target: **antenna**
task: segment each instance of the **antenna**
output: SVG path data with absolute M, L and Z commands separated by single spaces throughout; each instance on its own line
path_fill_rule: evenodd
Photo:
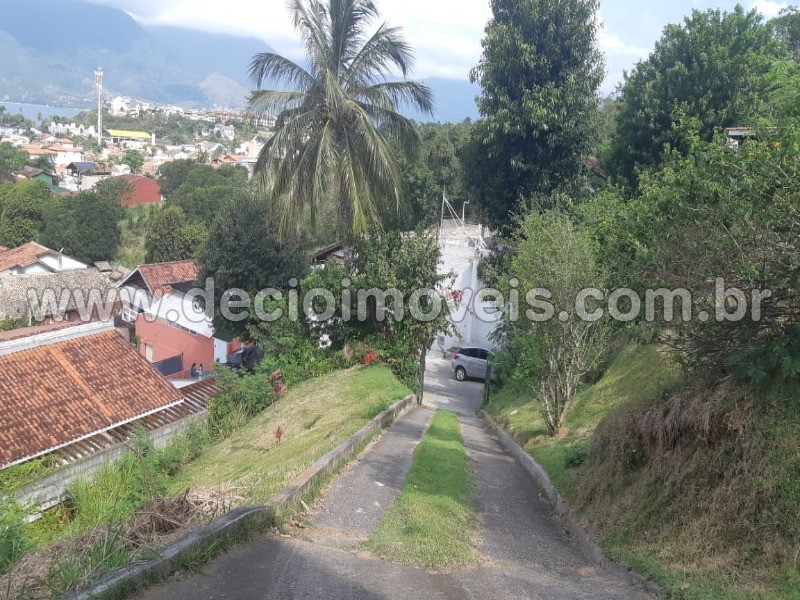
M 464 214 L 465 210 L 462 207 L 462 214 L 460 217 L 447 197 L 444 191 L 442 197 L 441 218 L 440 227 L 444 227 L 445 213 L 445 208 L 452 219 L 456 221 L 461 228 L 465 226 Z
M 102 144 L 103 129 L 102 128 L 102 97 L 103 75 L 102 67 L 98 67 L 94 73 L 96 81 L 98 97 L 98 115 L 97 128 L 98 144 Z

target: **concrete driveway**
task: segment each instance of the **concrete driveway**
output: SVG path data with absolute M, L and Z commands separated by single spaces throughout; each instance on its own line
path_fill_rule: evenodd
M 467 416 L 474 416 L 483 403 L 484 395 L 484 381 L 470 379 L 462 382 L 457 381 L 451 367 L 450 360 L 443 358 L 440 352 L 435 353 L 431 352 L 426 356 L 426 370 L 424 383 L 423 404 L 432 408 L 452 411 Z
M 447 360 L 429 355 L 423 406 L 409 410 L 330 485 L 307 516 L 311 528 L 298 531 L 296 536 L 262 535 L 215 559 L 194 576 L 175 575 L 171 581 L 144 592 L 140 597 L 152 600 L 195 598 L 268 599 L 350 599 L 355 600 L 404 599 L 565 599 L 651 599 L 646 592 L 592 563 L 559 524 L 537 485 L 513 457 L 506 452 L 481 419 L 474 416 L 483 399 L 483 382 L 456 382 Z M 431 407 L 459 412 L 466 449 L 473 467 L 477 486 L 480 539 L 478 549 L 484 561 L 479 566 L 448 573 L 434 573 L 377 559 L 357 546 L 374 531 L 386 510 L 393 504 L 402 489 L 417 444 L 426 431 L 433 413 Z

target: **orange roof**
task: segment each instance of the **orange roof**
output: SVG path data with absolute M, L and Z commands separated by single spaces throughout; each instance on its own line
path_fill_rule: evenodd
M 34 242 L 29 242 L 16 248 L 10 249 L 0 250 L 0 274 L 15 267 L 26 267 L 38 261 L 40 257 L 46 254 L 57 255 L 57 252 Z
M 40 147 L 34 146 L 23 146 L 20 149 L 25 151 L 29 154 L 37 154 L 54 155 L 58 153 L 47 148 Z
M 199 267 L 197 262 L 193 260 L 186 260 L 163 263 L 139 265 L 138 271 L 152 294 L 160 291 L 165 294 L 172 291 L 172 284 L 189 283 L 194 282 L 197 278 L 199 274 Z
M 181 401 L 182 395 L 117 332 L 112 330 L 0 355 L 0 396 L 3 406 L 0 416 L 0 466 L 5 466 L 41 455 L 65 445 L 156 412 Z

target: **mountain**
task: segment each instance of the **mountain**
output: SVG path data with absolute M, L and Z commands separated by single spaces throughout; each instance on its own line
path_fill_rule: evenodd
M 103 67 L 106 97 L 122 95 L 155 102 L 194 106 L 218 105 L 232 107 L 242 106 L 253 84 L 248 77 L 248 67 L 254 54 L 273 50 L 264 42 L 256 38 L 203 32 L 173 26 L 143 26 L 121 9 L 76 0 L 0 0 L 0 100 L 84 107 L 92 106 L 95 96 L 94 72 L 98 65 Z M 479 88 L 465 81 L 432 78 L 426 81 L 434 91 L 436 102 L 435 120 L 454 121 L 478 117 L 474 102 Z M 418 115 L 408 115 L 425 121 L 431 118 Z
M 32 102 L 90 105 L 94 97 L 94 71 L 98 65 L 103 67 L 106 96 L 125 95 L 157 102 L 190 105 L 211 105 L 242 106 L 247 94 L 247 67 L 254 53 L 270 50 L 268 46 L 258 39 L 206 33 L 173 27 L 143 27 L 124 11 L 88 3 L 63 0 L 29 0 L 23 3 L 9 0 L 0 0 L 0 12 L 4 17 L 0 24 L 0 98 Z

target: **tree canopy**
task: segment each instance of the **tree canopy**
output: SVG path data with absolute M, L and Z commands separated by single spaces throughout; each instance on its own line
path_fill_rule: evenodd
M 253 297 L 264 288 L 288 289 L 290 278 L 302 279 L 308 271 L 310 263 L 308 257 L 299 247 L 289 244 L 280 244 L 276 234 L 276 227 L 265 219 L 267 202 L 241 190 L 230 201 L 225 203 L 209 232 L 208 239 L 200 255 L 201 281 L 208 277 L 215 278 L 216 305 L 219 310 L 221 295 L 225 290 L 237 288 L 247 291 Z M 214 317 L 215 326 L 225 330 L 235 329 L 239 334 L 247 335 L 246 323 L 235 323 L 224 320 L 218 310 Z
M 195 258 L 199 253 L 206 239 L 207 231 L 204 224 L 188 220 L 183 210 L 177 206 L 165 206 L 150 218 L 145 238 L 146 262 L 151 263 L 167 262 Z
M 489 225 L 508 232 L 519 202 L 537 191 L 546 192 L 566 184 L 572 184 L 579 174 L 582 155 L 590 149 L 593 132 L 592 124 L 597 105 L 596 94 L 603 77 L 602 57 L 596 45 L 596 0 L 492 0 L 492 16 L 486 29 L 481 60 L 470 76 L 483 87 L 477 105 L 484 118 L 476 124 L 463 155 L 464 170 L 472 195 L 482 210 Z
M 623 181 L 635 186 L 637 169 L 647 168 L 658 163 L 666 147 L 687 149 L 685 129 L 697 122 L 700 136 L 706 140 L 712 139 L 716 128 L 752 124 L 753 118 L 769 116 L 764 77 L 774 60 L 785 55 L 785 46 L 773 35 L 771 26 L 765 23 L 756 11 L 745 12 L 738 4 L 732 13 L 719 10 L 695 11 L 680 24 L 667 25 L 653 52 L 646 60 L 639 62 L 631 73 L 627 74 L 621 93 L 616 135 L 609 158 L 609 170 Z
M 2 142 L 0 145 L 0 183 L 11 179 L 11 174 L 20 170 L 28 164 L 29 156 L 25 151 L 17 149 L 9 142 Z
M 57 250 L 63 248 L 65 253 L 79 260 L 90 264 L 96 261 L 111 260 L 116 254 L 122 236 L 118 223 L 121 216 L 121 209 L 116 198 L 90 191 L 66 198 L 60 197 L 53 198 L 47 203 L 43 213 L 42 231 L 39 237 L 43 244 Z
M 295 27 L 300 33 L 306 54 L 306 68 L 278 54 L 269 52 L 256 55 L 252 60 L 250 72 L 259 89 L 250 96 L 248 108 L 253 115 L 278 115 L 276 130 L 259 155 L 255 170 L 268 187 L 282 237 L 295 236 L 303 214 L 308 210 L 313 225 L 326 204 L 335 203 L 342 235 L 361 234 L 380 223 L 382 214 L 390 210 L 397 212 L 403 199 L 402 178 L 399 155 L 415 151 L 419 140 L 414 124 L 397 111 L 400 106 L 407 105 L 429 115 L 433 108 L 431 92 L 425 85 L 407 80 L 413 61 L 412 49 L 402 36 L 400 29 L 384 22 L 374 27 L 380 13 L 371 0 L 291 0 L 290 7 Z M 283 86 L 276 89 L 260 89 L 268 82 Z M 390 80 L 394 70 L 403 76 L 403 81 Z

